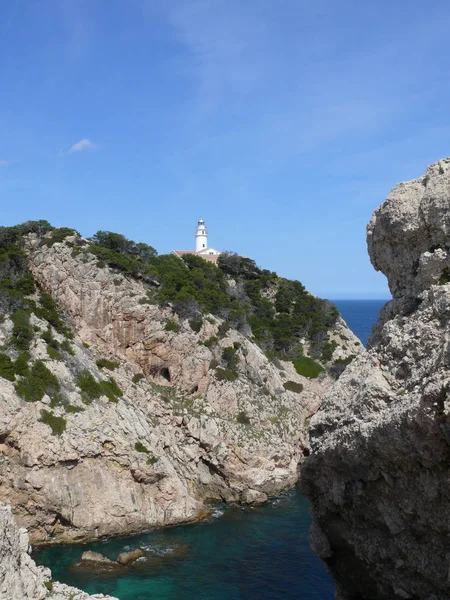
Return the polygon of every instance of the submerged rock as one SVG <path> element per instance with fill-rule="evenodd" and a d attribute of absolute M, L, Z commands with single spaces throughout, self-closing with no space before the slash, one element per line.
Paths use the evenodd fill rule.
<path fill-rule="evenodd" d="M 123 565 L 127 565 L 132 563 L 136 561 L 136 560 L 145 556 L 144 551 L 140 548 L 131 551 L 125 552 L 120 553 L 117 559 L 117 562 Z"/>
<path fill-rule="evenodd" d="M 81 561 L 91 562 L 105 564 L 115 564 L 115 562 L 106 557 L 100 553 L 95 552 L 91 551 L 86 551 L 82 554 L 81 559 Z"/>
<path fill-rule="evenodd" d="M 383 310 L 369 343 L 370 351 L 353 362 L 325 397 L 322 407 L 310 421 L 311 454 L 302 471 L 302 488 L 311 503 L 313 522 L 310 534 L 311 547 L 325 562 L 336 583 L 339 600 L 391 600 L 398 598 L 421 600 L 446 600 L 450 599 L 448 521 L 450 510 L 450 355 L 449 334 L 450 312 L 450 158 L 430 166 L 424 177 L 396 186 L 381 207 L 376 210 L 368 227 L 368 246 L 373 265 L 387 276 L 393 299 Z"/>
<path fill-rule="evenodd" d="M 78 571 L 110 573 L 115 575 L 125 570 L 124 564 L 121 564 L 106 557 L 100 553 L 91 551 L 85 551 L 82 555 L 80 560 L 71 566 L 71 570 Z"/>

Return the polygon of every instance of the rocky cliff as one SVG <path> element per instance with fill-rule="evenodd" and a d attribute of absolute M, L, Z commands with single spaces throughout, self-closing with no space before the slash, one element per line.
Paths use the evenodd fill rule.
<path fill-rule="evenodd" d="M 4 308 L 0 331 L 0 498 L 11 504 L 19 525 L 27 527 L 33 544 L 79 541 L 130 533 L 153 527 L 197 520 L 206 513 L 208 499 L 257 503 L 298 481 L 298 468 L 308 450 L 305 422 L 317 410 L 324 392 L 332 382 L 331 367 L 345 364 L 361 351 L 359 343 L 339 318 L 328 333 L 332 351 L 327 368 L 316 380 L 298 374 L 291 361 L 270 361 L 251 336 L 224 325 L 223 319 L 210 315 L 194 322 L 175 313 L 170 303 L 156 303 L 151 298 L 157 285 L 110 267 L 91 252 L 88 242 L 75 235 L 59 240 L 31 233 L 24 240 L 26 253 L 7 240 L 0 255 L 0 276 L 7 263 L 14 266 L 0 278 L 0 309 Z"/>
<path fill-rule="evenodd" d="M 312 548 L 326 563 L 336 582 L 337 598 L 344 600 L 391 600 L 395 598 L 422 600 L 447 600 L 450 596 L 449 569 L 450 460 L 449 339 L 450 305 L 450 158 L 429 167 L 423 177 L 396 186 L 368 224 L 368 244 L 372 265 L 387 276 L 393 299 L 383 310 L 369 344 L 370 351 L 355 360 L 325 397 L 322 407 L 310 421 L 311 453 L 302 472 L 303 489 L 312 506 L 313 523 L 310 538 Z"/>
<path fill-rule="evenodd" d="M 0 502 L 0 599 L 6 600 L 118 600 L 102 594 L 91 596 L 73 587 L 53 581 L 50 570 L 46 568 L 36 566 L 30 555 L 30 548 L 27 530 L 18 528 L 11 513 L 11 507 Z"/>

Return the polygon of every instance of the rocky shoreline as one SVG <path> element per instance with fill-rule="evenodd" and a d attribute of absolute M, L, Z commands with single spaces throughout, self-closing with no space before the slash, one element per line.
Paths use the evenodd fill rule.
<path fill-rule="evenodd" d="M 30 547 L 28 534 L 26 530 L 17 526 L 12 514 L 11 507 L 0 502 L 0 597 L 9 600 L 116 600 L 118 599 L 101 594 L 89 595 L 76 588 L 53 581 L 50 569 L 37 566 L 30 555 Z"/>

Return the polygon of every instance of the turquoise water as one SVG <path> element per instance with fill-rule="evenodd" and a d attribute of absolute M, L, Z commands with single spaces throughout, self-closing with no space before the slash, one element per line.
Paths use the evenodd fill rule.
<path fill-rule="evenodd" d="M 141 535 L 82 546 L 48 548 L 35 553 L 36 561 L 52 568 L 54 578 L 79 587 L 89 592 L 101 592 L 114 595 L 123 600 L 264 600 L 286 599 L 333 600 L 333 583 L 320 562 L 309 550 L 307 539 L 309 516 L 306 501 L 296 489 L 263 506 L 251 509 L 219 506 L 215 518 L 201 524 L 154 531 Z M 113 559 L 122 551 L 141 546 L 155 554 L 153 559 L 138 564 L 123 575 L 79 574 L 69 569 L 87 548 L 95 550 Z"/>
<path fill-rule="evenodd" d="M 310 551 L 307 538 L 310 521 L 307 502 L 296 489 L 260 507 L 251 508 L 217 505 L 213 518 L 200 524 L 153 531 L 141 535 L 80 546 L 56 547 L 35 551 L 34 556 L 37 563 L 51 567 L 55 579 L 74 585 L 90 593 L 99 592 L 116 596 L 122 600 L 332 600 L 334 592 L 333 584 L 322 564 Z M 100 552 L 114 560 L 119 553 L 142 546 L 149 554 L 149 558 L 120 574 L 80 573 L 70 568 L 86 549 Z M 335 301 L 344 318 L 364 344 L 384 301 Z"/>

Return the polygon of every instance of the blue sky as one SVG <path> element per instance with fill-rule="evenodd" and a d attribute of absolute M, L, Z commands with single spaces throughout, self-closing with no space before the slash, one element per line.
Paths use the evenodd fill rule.
<path fill-rule="evenodd" d="M 314 0 L 29 0 L 5 0 L 0 5 L 0 172 L 1 224 L 8 225 L 40 218 L 79 229 L 86 237 L 103 228 L 155 246 L 160 253 L 193 247 L 196 220 L 203 215 L 209 230 L 211 246 L 249 255 L 261 266 L 302 281 L 313 293 L 332 298 L 388 297 L 385 278 L 370 266 L 365 243 L 365 225 L 395 183 L 422 175 L 427 165 L 450 154 L 450 53 L 448 49 L 450 3 L 437 0 L 427 10 L 419 0 Z"/>

